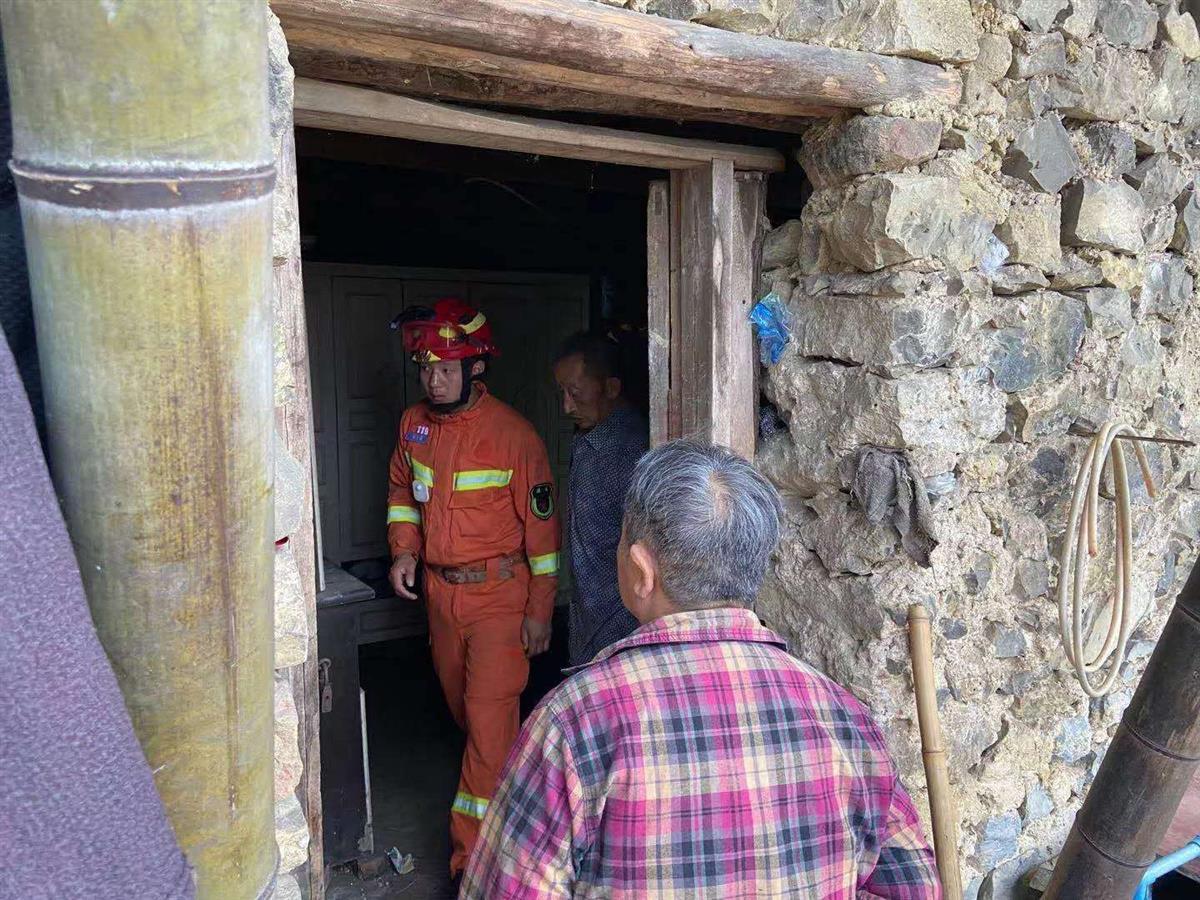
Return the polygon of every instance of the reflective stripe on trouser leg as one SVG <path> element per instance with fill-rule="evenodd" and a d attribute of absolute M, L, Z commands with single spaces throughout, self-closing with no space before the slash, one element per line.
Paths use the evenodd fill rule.
<path fill-rule="evenodd" d="M 460 790 L 455 796 L 451 811 L 482 820 L 488 807 L 489 800 L 475 796 Z"/>

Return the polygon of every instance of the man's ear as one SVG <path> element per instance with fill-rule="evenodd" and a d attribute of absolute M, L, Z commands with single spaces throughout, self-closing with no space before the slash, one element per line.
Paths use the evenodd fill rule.
<path fill-rule="evenodd" d="M 640 599 L 649 598 L 654 592 L 658 579 L 657 565 L 653 556 L 645 546 L 639 542 L 631 545 L 629 549 L 630 561 L 633 565 L 636 578 L 633 587 L 635 592 Z"/>
<path fill-rule="evenodd" d="M 614 400 L 620 396 L 622 389 L 622 383 L 620 379 L 614 376 L 606 378 L 604 384 L 604 392 L 606 397 L 610 400 Z"/>
<path fill-rule="evenodd" d="M 484 360 L 476 360 L 472 365 L 470 371 L 470 377 L 478 377 L 484 374 L 486 366 Z"/>

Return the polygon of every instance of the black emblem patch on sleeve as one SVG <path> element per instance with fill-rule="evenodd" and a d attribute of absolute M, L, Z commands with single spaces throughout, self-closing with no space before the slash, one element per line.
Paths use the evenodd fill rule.
<path fill-rule="evenodd" d="M 554 501 L 554 491 L 552 483 L 539 483 L 530 490 L 530 509 L 535 516 L 542 520 L 548 520 L 554 513 L 555 506 Z"/>

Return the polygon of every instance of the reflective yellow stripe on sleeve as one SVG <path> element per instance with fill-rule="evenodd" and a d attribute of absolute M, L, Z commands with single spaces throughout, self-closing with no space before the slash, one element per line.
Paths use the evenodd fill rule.
<path fill-rule="evenodd" d="M 416 525 L 420 525 L 422 520 L 419 509 L 408 506 L 389 506 L 387 520 L 387 524 L 400 523 L 407 523 Z"/>
<path fill-rule="evenodd" d="M 544 555 L 528 557 L 530 568 L 533 575 L 554 575 L 558 573 L 560 568 L 560 552 L 553 552 Z"/>
<path fill-rule="evenodd" d="M 424 484 L 428 487 L 432 488 L 434 484 L 434 473 L 432 469 L 412 457 L 411 454 L 406 454 L 409 463 L 412 470 L 414 479 L 419 482 Z"/>
<path fill-rule="evenodd" d="M 482 820 L 486 812 L 489 803 L 487 799 L 481 798 L 459 790 L 452 805 L 452 811 L 458 813 Z"/>
<path fill-rule="evenodd" d="M 466 491 L 477 490 L 495 487 L 505 487 L 509 485 L 513 474 L 513 470 L 504 470 L 493 469 L 489 470 L 478 470 L 455 472 L 453 482 L 453 491 Z"/>

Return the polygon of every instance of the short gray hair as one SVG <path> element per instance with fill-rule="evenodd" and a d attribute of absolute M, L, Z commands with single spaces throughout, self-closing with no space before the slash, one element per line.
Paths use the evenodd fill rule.
<path fill-rule="evenodd" d="M 769 560 L 779 539 L 782 505 L 775 487 L 746 461 L 726 448 L 681 440 L 667 443 L 647 453 L 637 464 L 625 502 L 624 525 L 626 541 L 646 545 L 657 558 L 664 593 L 677 606 L 686 609 L 725 605 L 752 606 L 761 586 Z"/>

